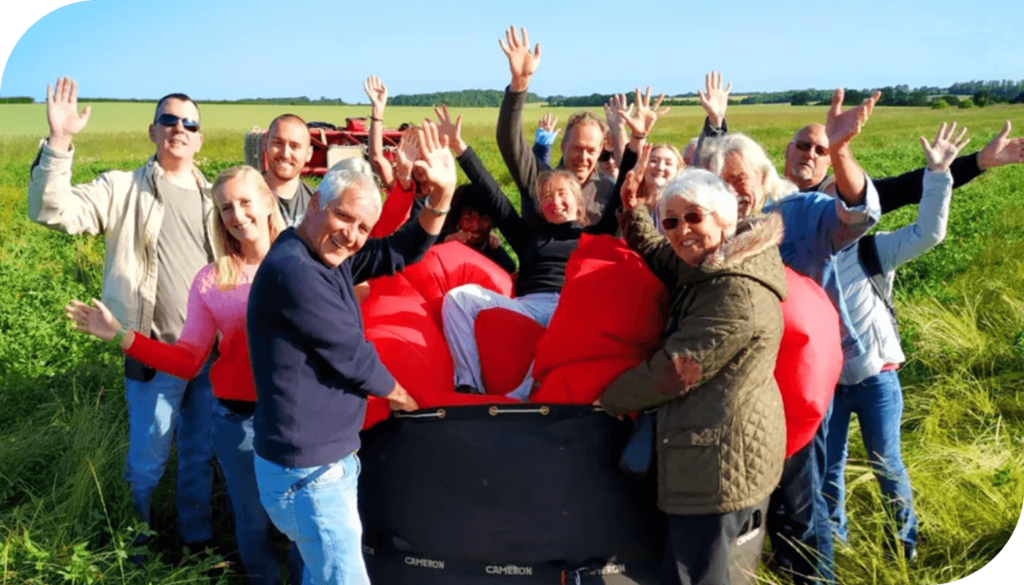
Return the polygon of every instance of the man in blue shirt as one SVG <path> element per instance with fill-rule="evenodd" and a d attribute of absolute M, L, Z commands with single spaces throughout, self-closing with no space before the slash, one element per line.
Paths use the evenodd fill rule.
<path fill-rule="evenodd" d="M 372 344 L 365 339 L 361 314 L 353 285 L 374 277 L 393 274 L 423 257 L 440 231 L 454 191 L 456 176 L 454 159 L 429 120 L 419 132 L 420 156 L 413 169 L 429 197 L 416 222 L 411 222 L 386 239 L 367 239 L 380 214 L 381 200 L 369 169 L 346 167 L 332 169 L 311 198 L 305 216 L 297 228 L 286 230 L 273 244 L 253 280 L 247 311 L 247 326 L 253 372 L 258 398 L 255 415 L 255 467 L 261 500 L 274 524 L 297 544 L 307 569 L 303 583 L 332 584 L 369 584 L 363 560 L 357 494 L 359 432 L 364 418 L 367 393 L 387 398 L 395 410 L 414 411 L 419 406 L 385 368 Z"/>

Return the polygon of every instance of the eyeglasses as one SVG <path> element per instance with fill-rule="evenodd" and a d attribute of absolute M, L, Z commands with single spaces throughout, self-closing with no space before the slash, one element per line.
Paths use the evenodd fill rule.
<path fill-rule="evenodd" d="M 198 132 L 200 128 L 199 122 L 188 118 L 181 118 L 172 114 L 163 113 L 156 119 L 156 123 L 168 127 L 175 127 L 180 120 L 184 129 L 190 132 Z"/>
<path fill-rule="evenodd" d="M 807 152 L 814 148 L 815 154 L 820 157 L 826 156 L 828 153 L 828 148 L 819 144 L 815 144 L 805 140 L 795 140 L 794 144 L 796 148 L 802 151 Z"/>
<path fill-rule="evenodd" d="M 704 218 L 703 212 L 699 210 L 695 210 L 684 214 L 682 218 L 676 217 L 666 217 L 661 220 L 661 224 L 665 231 L 671 231 L 676 229 L 679 225 L 681 220 L 691 225 L 698 224 L 702 222 Z"/>

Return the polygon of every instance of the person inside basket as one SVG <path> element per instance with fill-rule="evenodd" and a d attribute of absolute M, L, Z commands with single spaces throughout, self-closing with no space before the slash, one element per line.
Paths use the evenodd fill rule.
<path fill-rule="evenodd" d="M 272 121 L 265 137 L 265 148 L 267 167 L 263 174 L 265 181 L 277 198 L 279 207 L 287 227 L 294 227 L 300 223 L 313 192 L 312 188 L 301 179 L 301 173 L 306 164 L 311 160 L 313 152 L 309 131 L 305 121 L 299 116 L 292 114 L 283 114 Z"/>
<path fill-rule="evenodd" d="M 235 531 L 241 559 L 251 582 L 257 585 L 271 585 L 279 582 L 280 567 L 274 547 L 271 523 L 259 499 L 253 460 L 253 417 L 256 399 L 245 327 L 245 311 L 253 276 L 274 240 L 286 228 L 275 197 L 257 170 L 245 165 L 223 171 L 212 186 L 216 224 L 213 240 L 215 261 L 197 272 L 189 291 L 187 316 L 177 343 L 169 344 L 151 339 L 123 325 L 102 302 L 94 299 L 91 306 L 74 300 L 64 309 L 75 328 L 116 344 L 125 354 L 151 367 L 184 380 L 190 380 L 199 373 L 219 338 L 219 354 L 209 370 L 216 401 L 213 411 L 213 445 L 224 476 L 234 517 Z M 291 574 L 301 576 L 301 557 L 293 550 Z"/>
<path fill-rule="evenodd" d="M 246 321 L 257 400 L 255 417 L 255 469 L 261 500 L 274 524 L 298 546 L 312 584 L 367 584 L 368 578 L 363 558 L 357 498 L 359 432 L 363 422 L 368 394 L 388 398 L 393 409 L 415 411 L 419 405 L 386 369 L 372 343 L 367 341 L 353 285 L 371 278 L 393 274 L 423 257 L 439 233 L 456 185 L 455 163 L 435 125 L 426 120 L 419 134 L 419 159 L 415 164 L 420 183 L 428 190 L 428 199 L 416 222 L 409 223 L 385 239 L 368 238 L 381 212 L 381 199 L 372 175 L 345 166 L 330 170 L 310 201 L 305 218 L 297 228 L 286 230 L 275 242 L 255 275 L 249 298 Z"/>
<path fill-rule="evenodd" d="M 639 170 L 630 171 L 622 190 L 622 228 L 627 244 L 637 252 L 668 289 L 672 307 L 662 349 L 651 358 L 621 375 L 603 393 L 599 402 L 608 413 L 616 416 L 657 407 L 658 504 L 669 520 L 661 584 L 730 584 L 731 557 L 742 529 L 767 502 L 782 475 L 786 435 L 783 405 L 773 372 L 783 331 L 780 303 L 787 291 L 784 269 L 777 244 L 782 240 L 782 220 L 778 213 L 737 221 L 737 200 L 720 178 L 705 170 L 687 169 L 668 185 L 657 205 L 665 236 L 660 235 L 639 195 Z"/>
<path fill-rule="evenodd" d="M 28 217 L 46 227 L 72 234 L 104 234 L 106 251 L 102 300 L 120 322 L 146 336 L 171 344 L 177 340 L 185 319 L 189 286 L 196 273 L 213 259 L 209 221 L 213 207 L 208 182 L 193 161 L 203 143 L 198 105 L 184 93 L 169 94 L 158 101 L 148 133 L 157 150 L 144 165 L 132 171 L 108 170 L 89 183 L 72 185 L 73 138 L 87 126 L 91 108 L 77 109 L 77 83 L 69 78 L 59 78 L 55 88 L 47 87 L 47 116 L 50 132 L 33 164 L 28 190 Z M 201 551 L 212 536 L 210 497 L 214 478 L 211 412 L 215 403 L 205 365 L 193 379 L 185 380 L 148 368 L 130 357 L 125 359 L 125 386 L 129 437 L 125 473 L 136 513 L 148 524 L 151 520 L 152 498 L 167 465 L 175 433 L 178 445 L 176 503 L 178 533 L 185 544 Z"/>

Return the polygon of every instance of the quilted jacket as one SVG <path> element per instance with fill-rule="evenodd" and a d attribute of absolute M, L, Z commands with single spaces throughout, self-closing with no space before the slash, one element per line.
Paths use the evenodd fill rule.
<path fill-rule="evenodd" d="M 681 515 L 723 514 L 751 507 L 768 497 L 781 478 L 786 442 L 783 404 L 773 373 L 783 330 L 780 302 L 787 295 L 784 269 L 777 246 L 783 235 L 781 216 L 773 214 L 741 223 L 736 235 L 696 268 L 685 265 L 676 255 L 667 239 L 658 233 L 643 205 L 622 215 L 623 231 L 628 242 L 669 289 L 672 302 L 664 347 L 649 360 L 626 372 L 611 384 L 600 399 L 606 411 L 613 414 L 657 408 L 656 424 L 659 506 L 665 513 Z"/>

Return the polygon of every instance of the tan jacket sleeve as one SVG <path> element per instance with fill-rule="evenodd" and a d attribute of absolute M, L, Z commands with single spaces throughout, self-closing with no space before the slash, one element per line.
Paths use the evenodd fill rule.
<path fill-rule="evenodd" d="M 109 217 L 114 191 L 111 181 L 111 173 L 104 173 L 91 182 L 71 186 L 73 151 L 61 153 L 54 150 L 44 143 L 32 168 L 28 192 L 29 218 L 50 228 L 72 234 L 99 234 L 105 232 L 110 221 Z"/>

